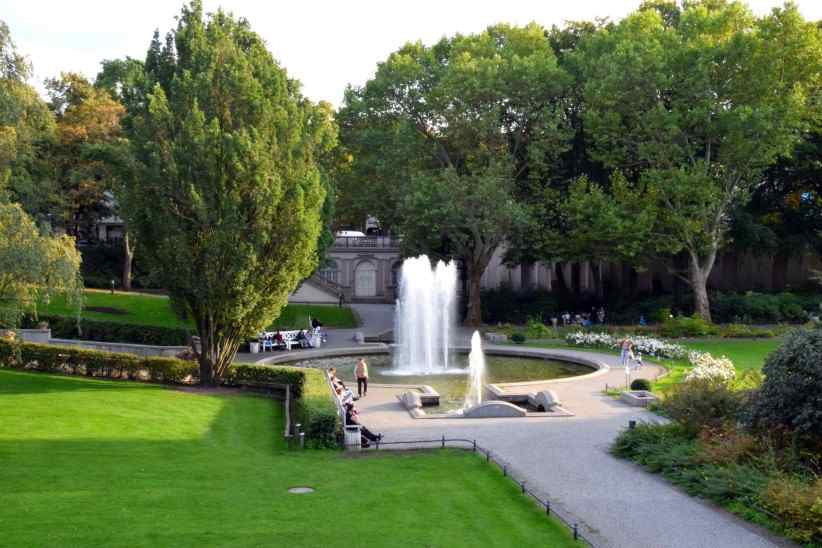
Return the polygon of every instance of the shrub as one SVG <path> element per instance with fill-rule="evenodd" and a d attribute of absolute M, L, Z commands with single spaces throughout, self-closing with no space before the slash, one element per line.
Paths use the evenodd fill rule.
<path fill-rule="evenodd" d="M 526 337 L 523 333 L 519 332 L 515 332 L 510 337 L 511 341 L 517 344 L 522 344 L 526 341 Z"/>
<path fill-rule="evenodd" d="M 556 298 L 551 292 L 542 289 L 525 291 L 517 291 L 508 286 L 503 285 L 496 289 L 482 291 L 482 318 L 487 323 L 509 323 L 524 324 L 530 317 L 542 322 L 550 322 L 551 317 L 558 314 L 558 308 Z"/>
<path fill-rule="evenodd" d="M 632 381 L 630 385 L 631 390 L 635 390 L 650 391 L 651 389 L 651 382 L 647 379 L 641 378 L 637 378 Z"/>
<path fill-rule="evenodd" d="M 116 342 L 162 346 L 182 346 L 188 344 L 188 331 L 184 329 L 176 329 L 164 327 L 82 319 L 78 328 L 77 319 L 59 316 L 40 316 L 39 319 L 48 322 L 53 338 L 89 340 L 107 342 Z M 35 322 L 29 318 L 23 325 L 27 327 L 34 326 Z"/>
<path fill-rule="evenodd" d="M 798 440 L 813 445 L 822 443 L 822 366 L 822 329 L 802 330 L 789 333 L 782 346 L 769 355 L 763 368 L 765 379 L 760 390 L 754 398 L 751 409 L 751 419 L 754 425 L 762 429 L 784 429 L 796 433 Z"/>
<path fill-rule="evenodd" d="M 726 422 L 735 420 L 740 412 L 743 401 L 743 395 L 733 391 L 724 383 L 720 383 L 705 379 L 694 379 L 676 386 L 669 395 L 662 403 L 663 408 L 671 418 L 681 425 L 689 435 L 696 436 L 703 427 L 719 428 Z"/>
<path fill-rule="evenodd" d="M 689 357 L 690 362 L 694 367 L 689 371 L 685 377 L 686 382 L 697 380 L 702 380 L 710 383 L 727 384 L 733 381 L 736 376 L 736 371 L 731 361 L 727 357 L 715 358 L 710 353 L 704 352 L 693 352 Z"/>
<path fill-rule="evenodd" d="M 688 337 L 701 337 L 717 333 L 717 328 L 713 325 L 702 318 L 698 316 L 684 317 L 670 318 L 664 321 L 660 330 L 660 334 L 664 336 L 673 338 Z"/>
<path fill-rule="evenodd" d="M 779 335 L 776 330 L 734 323 L 720 326 L 719 329 L 719 335 L 724 338 L 771 338 Z"/>
<path fill-rule="evenodd" d="M 303 369 L 299 371 L 304 375 L 304 381 L 301 398 L 297 402 L 297 416 L 306 434 L 307 445 L 319 448 L 337 446 L 337 439 L 341 432 L 341 423 L 336 404 L 330 390 L 324 371 L 317 369 Z"/>
<path fill-rule="evenodd" d="M 701 462 L 723 465 L 732 464 L 738 464 L 749 460 L 761 451 L 761 441 L 754 436 L 736 426 L 724 425 L 719 428 L 704 428 L 699 436 L 699 448 L 697 459 Z"/>
<path fill-rule="evenodd" d="M 539 339 L 542 338 L 551 338 L 554 334 L 552 329 L 537 319 L 532 317 L 528 321 L 526 329 L 526 333 L 529 338 Z"/>
<path fill-rule="evenodd" d="M 817 479 L 809 484 L 796 478 L 782 476 L 769 482 L 763 494 L 764 502 L 768 508 L 786 522 L 785 532 L 790 538 L 803 543 L 808 543 L 822 537 L 822 479 Z"/>

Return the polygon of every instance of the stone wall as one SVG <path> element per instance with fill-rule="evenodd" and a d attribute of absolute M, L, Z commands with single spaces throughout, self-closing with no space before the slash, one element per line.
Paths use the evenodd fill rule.
<path fill-rule="evenodd" d="M 146 357 L 154 356 L 169 357 L 174 357 L 183 351 L 188 350 L 188 346 L 161 346 L 124 343 L 52 338 L 50 329 L 20 329 L 15 331 L 22 341 L 41 344 L 52 344 L 64 346 L 77 346 L 88 349 L 101 351 L 125 353 Z"/>

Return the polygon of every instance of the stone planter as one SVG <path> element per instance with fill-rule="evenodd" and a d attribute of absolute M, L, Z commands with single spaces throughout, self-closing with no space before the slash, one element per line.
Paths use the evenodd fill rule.
<path fill-rule="evenodd" d="M 649 391 L 637 390 L 628 391 L 622 392 L 620 396 L 621 401 L 629 405 L 639 407 L 648 407 L 650 403 L 657 401 L 657 398 Z"/>
<path fill-rule="evenodd" d="M 250 353 L 255 354 L 259 353 L 260 349 L 260 343 L 258 342 L 251 342 L 249 343 Z"/>
<path fill-rule="evenodd" d="M 48 327 L 44 329 L 20 329 L 16 330 L 19 338 L 25 342 L 43 344 L 48 344 L 51 338 L 51 331 Z"/>

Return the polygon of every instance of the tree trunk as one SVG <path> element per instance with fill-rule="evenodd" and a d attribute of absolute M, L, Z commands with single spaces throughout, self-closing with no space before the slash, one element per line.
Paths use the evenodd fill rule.
<path fill-rule="evenodd" d="M 220 384 L 233 361 L 239 348 L 240 342 L 240 336 L 231 329 L 224 329 L 209 322 L 198 322 L 198 331 L 200 338 L 200 348 L 198 353 L 195 343 L 191 345 L 198 359 L 200 375 L 200 384 L 205 386 L 216 385 Z"/>
<path fill-rule="evenodd" d="M 709 322 L 712 321 L 710 309 L 710 304 L 707 289 L 707 282 L 714 262 L 709 258 L 703 265 L 697 255 L 692 253 L 690 258 L 689 271 L 689 280 L 694 296 L 694 313 Z"/>
<path fill-rule="evenodd" d="M 471 327 L 478 327 L 481 322 L 481 298 L 480 294 L 481 288 L 481 278 L 483 271 L 474 265 L 468 265 L 468 303 L 465 321 L 465 325 Z"/>
<path fill-rule="evenodd" d="M 124 256 L 122 278 L 122 289 L 129 292 L 132 288 L 132 269 L 133 265 L 134 249 L 130 244 L 129 235 L 127 231 L 125 231 L 123 240 L 124 250 Z"/>

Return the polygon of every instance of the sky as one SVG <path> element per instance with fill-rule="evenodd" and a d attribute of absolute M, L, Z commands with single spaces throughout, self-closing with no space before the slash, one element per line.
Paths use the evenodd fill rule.
<path fill-rule="evenodd" d="M 205 11 L 214 11 L 219 7 L 248 19 L 253 29 L 263 37 L 274 56 L 287 70 L 290 76 L 303 82 L 303 94 L 315 101 L 324 100 L 338 107 L 346 85 L 362 85 L 374 74 L 377 64 L 406 42 L 420 40 L 429 45 L 447 34 L 477 32 L 496 22 L 523 24 L 533 21 L 547 27 L 570 20 L 590 20 L 598 16 L 617 20 L 638 7 L 640 0 L 417 0 L 413 1 L 369 0 L 328 1 L 312 0 L 204 0 Z M 161 35 L 175 26 L 175 17 L 183 4 L 183 0 L 73 0 L 0 0 L 0 18 L 7 23 L 19 51 L 29 57 L 34 67 L 33 83 L 42 93 L 43 79 L 58 76 L 61 71 L 76 71 L 92 79 L 97 75 L 102 60 L 129 56 L 143 60 L 154 30 L 159 27 Z M 822 20 L 822 0 L 797 0 L 797 4 L 805 17 L 811 20 Z M 783 3 L 779 0 L 749 0 L 749 4 L 755 13 L 762 14 Z"/>

